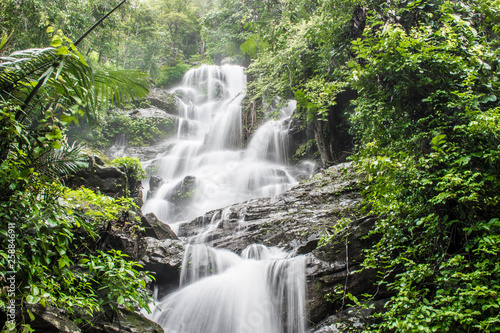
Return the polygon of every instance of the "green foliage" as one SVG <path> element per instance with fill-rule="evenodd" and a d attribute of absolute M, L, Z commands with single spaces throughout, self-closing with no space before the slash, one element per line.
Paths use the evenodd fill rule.
<path fill-rule="evenodd" d="M 87 55 L 93 68 L 101 70 L 138 69 L 149 74 L 156 79 L 160 69 L 166 62 L 175 64 L 178 60 L 188 59 L 202 51 L 198 18 L 203 12 L 203 2 L 195 1 L 163 0 L 149 0 L 145 1 L 129 0 L 124 3 L 115 13 L 83 40 L 79 47 L 83 54 Z M 4 48 L 5 53 L 20 49 L 27 49 L 41 46 L 47 27 L 54 26 L 61 30 L 71 39 L 75 40 L 90 26 L 112 9 L 115 3 L 107 0 L 62 0 L 49 2 L 42 0 L 5 0 L 0 3 L 0 16 L 2 23 L 0 34 L 13 35 Z"/>
<path fill-rule="evenodd" d="M 129 126 L 124 128 L 125 130 L 122 132 L 126 137 L 130 145 L 135 146 L 147 146 L 157 142 L 169 136 L 174 129 L 173 122 L 171 118 L 132 118 L 126 117 L 130 120 L 126 120 L 123 116 L 114 118 L 120 127 L 125 126 L 128 122 Z M 110 121 L 107 126 L 112 126 L 113 121 Z M 116 129 L 115 127 L 115 131 L 118 132 Z"/>
<path fill-rule="evenodd" d="M 332 106 L 336 105 L 335 99 L 337 94 L 343 91 L 343 87 L 348 85 L 344 82 L 327 82 L 322 76 L 318 76 L 312 78 L 304 84 L 304 89 L 297 89 L 294 94 L 298 104 L 301 107 L 305 110 L 307 120 L 311 121 L 318 118 L 325 122 L 328 119 L 329 109 Z"/>
<path fill-rule="evenodd" d="M 83 167 L 87 167 L 87 163 L 82 153 L 83 146 L 74 145 L 70 146 L 64 142 L 60 149 L 51 149 L 38 156 L 33 166 L 40 174 L 44 174 L 55 179 L 58 176 L 65 176 L 75 172 Z M 47 138 L 46 134 L 45 138 Z"/>
<path fill-rule="evenodd" d="M 112 161 L 112 164 L 117 166 L 123 170 L 124 170 L 127 175 L 129 182 L 137 182 L 142 180 L 146 178 L 146 174 L 142 167 L 142 165 L 139 159 L 135 157 L 119 157 Z"/>
<path fill-rule="evenodd" d="M 105 223 L 112 221 L 126 220 L 129 218 L 128 214 L 132 214 L 139 209 L 132 198 L 121 197 L 115 198 L 100 194 L 86 188 L 82 187 L 76 190 L 65 189 L 63 195 L 64 200 L 71 206 L 73 210 L 77 211 L 84 216 L 88 217 L 95 223 L 101 226 Z"/>
<path fill-rule="evenodd" d="M 9 35 L 5 32 L 3 32 L 2 38 L 0 42 L 0 51 L 6 46 L 12 36 L 13 32 L 13 30 Z"/>
<path fill-rule="evenodd" d="M 95 112 L 100 108 L 107 108 L 112 101 L 120 105 L 126 101 L 130 101 L 146 96 L 149 91 L 147 87 L 148 75 L 137 71 L 94 71 L 88 65 L 73 43 L 59 32 L 52 37 L 51 48 L 41 49 L 32 49 L 14 52 L 8 57 L 0 58 L 0 81 L 1 97 L 23 107 L 15 116 L 16 120 L 32 123 L 47 132 L 52 136 L 61 136 L 61 128 L 73 122 L 77 122 L 79 115 L 95 116 Z M 51 33 L 54 29 L 48 29 Z"/>
<path fill-rule="evenodd" d="M 185 74 L 190 68 L 190 66 L 182 62 L 178 62 L 175 66 L 163 66 L 161 69 L 157 79 L 156 80 L 156 86 L 158 87 L 167 88 L 172 86 L 180 82 Z"/>
<path fill-rule="evenodd" d="M 252 33 L 244 25 L 245 19 L 251 11 L 243 1 L 210 1 L 210 10 L 201 19 L 201 24 L 202 28 L 201 33 L 203 40 L 207 42 L 207 48 L 206 55 L 210 60 L 219 59 L 223 57 L 239 55 L 240 51 L 240 47 Z M 254 2 L 255 5 L 260 5 L 260 2 Z"/>
<path fill-rule="evenodd" d="M 84 122 L 78 125 L 73 125 L 69 127 L 68 136 L 72 141 L 80 142 L 84 142 L 87 146 L 99 149 L 108 148 L 114 144 L 121 135 L 125 137 L 129 145 L 134 146 L 147 146 L 155 143 L 168 137 L 175 129 L 172 119 L 168 118 L 144 118 L 140 117 L 134 118 L 119 110 L 110 110 L 100 118 L 98 126 L 92 126 Z"/>
<path fill-rule="evenodd" d="M 266 41 L 264 41 L 262 37 L 257 33 L 255 34 L 250 36 L 244 43 L 240 45 L 240 49 L 243 54 L 247 54 L 251 56 L 252 58 L 256 57 L 257 54 L 259 50 L 261 50 L 265 49 L 269 47 L 269 43 Z"/>
<path fill-rule="evenodd" d="M 15 262 L 9 261 L 7 255 L 0 257 L 1 278 L 9 278 L 9 271 L 16 271 L 16 291 L 14 295 L 1 294 L 1 302 L 5 304 L 13 299 L 22 310 L 24 302 L 46 306 L 50 305 L 65 310 L 70 317 L 78 323 L 82 311 L 90 315 L 116 308 L 116 304 L 122 304 L 131 309 L 136 305 L 147 308 L 147 303 L 150 299 L 144 287 L 144 279 L 149 278 L 146 272 L 138 272 L 133 268 L 136 264 L 126 260 L 122 254 L 113 252 L 107 253 L 93 250 L 92 240 L 105 228 L 104 224 L 124 217 L 124 213 L 134 206 L 130 199 L 112 199 L 84 189 L 73 191 L 63 188 L 58 182 L 50 183 L 34 171 L 29 175 L 16 175 L 17 180 L 10 176 L 13 171 L 3 163 L 1 177 L 17 185 L 9 198 L 4 198 L 0 203 L 0 215 L 2 219 L 2 227 L 1 244 L 2 248 L 8 248 L 7 225 L 13 225 L 15 238 Z M 9 161 L 17 166 L 21 161 Z"/>
<path fill-rule="evenodd" d="M 316 145 L 316 140 L 314 139 L 310 139 L 312 140 L 309 140 L 305 143 L 299 146 L 293 156 L 294 161 L 299 161 L 305 157 L 311 151 L 315 151 Z"/>
<path fill-rule="evenodd" d="M 367 174 L 366 197 L 373 213 L 382 216 L 372 232 L 381 238 L 367 254 L 364 266 L 376 268 L 380 273 L 380 280 L 394 295 L 386 305 L 387 312 L 379 314 L 380 323 L 373 326 L 371 331 L 444 332 L 497 331 L 499 326 L 500 280 L 498 256 L 500 249 L 499 237 L 500 163 L 500 105 L 497 97 L 499 93 L 498 52 L 490 46 L 496 43 L 478 20 L 470 19 L 482 14 L 477 8 L 436 1 L 419 1 L 408 5 L 377 7 L 370 13 L 369 29 L 352 45 L 357 57 L 348 64 L 351 69 L 350 84 L 359 91 L 355 112 L 351 114 L 352 128 L 360 143 L 360 153 L 355 159 L 361 171 Z M 391 15 L 408 17 L 404 24 L 393 23 Z"/>
<path fill-rule="evenodd" d="M 94 255 L 82 255 L 82 259 L 78 263 L 79 266 L 89 272 L 87 279 L 93 282 L 93 286 L 96 291 L 99 309 L 104 309 L 108 306 L 116 311 L 118 306 L 123 306 L 130 311 L 135 311 L 135 307 L 138 306 L 149 311 L 149 306 L 147 302 L 151 300 L 145 283 L 153 277 L 143 272 L 139 272 L 135 268 L 142 268 L 142 266 L 127 259 L 127 255 L 115 250 L 111 250 L 107 252 L 99 251 Z"/>
<path fill-rule="evenodd" d="M 100 107 L 106 109 L 113 105 L 117 105 L 120 106 L 127 102 L 134 101 L 147 96 L 149 92 L 148 86 L 150 77 L 149 74 L 136 70 L 125 70 L 101 71 L 96 71 L 93 76 L 94 82 L 94 92 L 100 103 Z"/>
<path fill-rule="evenodd" d="M 249 68 L 249 73 L 260 79 L 250 83 L 250 87 L 255 90 L 255 97 L 270 96 L 292 97 L 297 93 L 296 97 L 311 115 L 309 119 L 315 116 L 315 112 L 319 113 L 321 118 L 325 118 L 328 112 L 328 107 L 334 104 L 335 95 L 344 89 L 345 76 L 341 68 L 349 58 L 351 36 L 353 28 L 351 24 L 353 14 L 362 1 L 327 0 L 314 3 L 303 1 L 289 1 L 275 18 L 273 24 L 254 24 L 263 40 L 268 42 L 269 46 L 259 52 L 258 56 Z"/>
<path fill-rule="evenodd" d="M 135 304 L 145 308 L 150 299 L 144 287 L 147 273 L 135 271 L 136 264 L 125 260 L 121 253 L 98 251 L 97 235 L 104 231 L 103 226 L 105 220 L 110 226 L 121 213 L 120 220 L 125 221 L 124 210 L 133 207 L 130 200 L 117 201 L 84 193 L 79 195 L 93 200 L 88 212 L 82 212 L 82 201 L 77 204 L 78 196 L 66 196 L 75 193 L 64 188 L 58 178 L 85 166 L 85 159 L 80 153 L 81 147 L 67 145 L 63 134 L 67 125 L 77 120 L 82 111 L 92 115 L 107 99 L 118 99 L 114 93 L 140 95 L 145 93 L 139 77 L 138 85 L 130 85 L 135 74 L 123 76 L 123 80 L 115 73 L 109 76 L 92 71 L 70 40 L 59 34 L 52 38 L 52 48 L 26 50 L 12 53 L 10 57 L 1 58 L 0 69 L 1 100 L 0 105 L 0 247 L 11 251 L 0 253 L 0 279 L 4 281 L 15 273 L 15 291 L 0 293 L 0 307 L 15 302 L 17 312 L 26 313 L 26 304 L 39 304 L 44 307 L 53 306 L 66 312 L 75 322 L 82 315 L 78 311 L 86 312 L 90 321 L 94 313 L 116 309 L 116 303 L 131 309 Z M 28 317 L 24 317 L 18 325 L 29 331 Z"/>
<path fill-rule="evenodd" d="M 326 231 L 321 234 L 320 239 L 318 243 L 318 246 L 322 246 L 327 244 L 337 239 L 339 235 L 340 234 L 347 229 L 352 222 L 351 218 L 342 217 L 340 220 L 336 221 L 336 223 L 332 226 L 330 231 Z"/>

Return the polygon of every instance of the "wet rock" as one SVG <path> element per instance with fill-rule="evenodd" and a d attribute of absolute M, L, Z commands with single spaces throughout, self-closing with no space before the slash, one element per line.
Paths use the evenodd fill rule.
<path fill-rule="evenodd" d="M 307 285 L 309 322 L 317 323 L 341 310 L 347 301 L 335 298 L 339 291 L 349 292 L 356 295 L 374 291 L 375 272 L 368 270 L 359 271 L 363 260 L 362 250 L 370 246 L 373 239 L 364 238 L 371 229 L 376 219 L 362 214 L 360 208 L 362 197 L 359 191 L 360 175 L 353 172 L 350 162 L 330 167 L 312 178 L 273 198 L 256 199 L 213 211 L 180 226 L 178 234 L 183 237 L 198 234 L 207 228 L 210 223 L 216 223 L 217 227 L 211 229 L 207 236 L 210 245 L 231 250 L 238 253 L 251 244 L 256 243 L 283 248 L 297 255 L 307 255 Z M 337 237 L 327 237 L 335 233 Z M 378 296 L 384 297 L 382 290 Z M 320 242 L 327 244 L 319 246 Z"/>
<path fill-rule="evenodd" d="M 192 176 L 186 176 L 183 180 L 178 183 L 167 196 L 165 199 L 177 205 L 177 210 L 180 211 L 185 204 L 189 203 L 192 199 L 197 186 L 196 181 L 196 177 Z"/>
<path fill-rule="evenodd" d="M 91 321 L 93 325 L 85 325 L 80 328 L 67 317 L 64 311 L 58 309 L 50 306 L 44 307 L 38 304 L 36 305 L 28 305 L 27 307 L 34 316 L 34 320 L 29 322 L 30 327 L 36 332 L 53 333 L 120 333 L 124 332 L 137 333 L 164 333 L 163 329 L 157 324 L 147 319 L 141 314 L 132 312 L 122 309 L 111 319 L 103 313 L 96 313 L 91 317 L 82 311 L 81 316 L 87 320 Z M 25 313 L 23 315 L 27 318 L 29 314 Z M 78 314 L 80 309 L 76 309 Z"/>
<path fill-rule="evenodd" d="M 133 236 L 127 233 L 120 231 L 112 230 L 114 231 L 107 232 L 103 237 L 105 243 L 107 243 L 102 246 L 107 249 L 113 249 L 118 250 L 127 255 L 133 260 L 138 260 L 138 241 L 137 236 Z"/>
<path fill-rule="evenodd" d="M 343 295 L 349 293 L 358 296 L 367 293 L 373 293 L 377 290 L 374 284 L 376 277 L 376 271 L 368 269 L 362 270 L 361 264 L 363 260 L 363 249 L 368 248 L 374 240 L 373 238 L 366 238 L 376 219 L 372 217 L 362 217 L 347 224 L 344 229 L 337 234 L 335 238 L 326 244 L 315 249 L 309 254 L 307 271 L 308 275 L 307 293 L 309 297 L 308 304 L 311 322 L 317 322 L 327 315 L 335 312 L 349 302 Z M 378 297 L 385 297 L 385 290 L 379 290 Z"/>
<path fill-rule="evenodd" d="M 156 158 L 160 155 L 164 153 L 168 148 L 168 143 L 160 143 L 154 146 L 138 147 L 131 146 L 125 148 L 124 153 L 125 156 L 136 157 L 140 159 L 138 160 L 144 161 L 151 160 Z"/>
<path fill-rule="evenodd" d="M 180 269 L 184 253 L 184 249 L 182 241 L 178 240 L 169 227 L 157 220 L 155 214 L 148 214 L 142 218 L 147 221 L 143 223 L 154 224 L 158 222 L 162 224 L 150 229 L 154 237 L 145 237 L 138 235 L 133 236 L 122 231 L 116 230 L 109 232 L 106 236 L 106 249 L 113 249 L 118 250 L 127 255 L 133 260 L 137 262 L 143 266 L 142 270 L 153 272 L 153 274 L 156 280 L 153 284 L 159 288 L 159 296 L 178 287 L 180 279 Z M 158 239 L 157 234 L 160 234 L 162 239 Z"/>
<path fill-rule="evenodd" d="M 173 95 L 162 89 L 151 89 L 148 98 L 148 100 L 151 105 L 156 107 L 167 113 L 176 116 L 177 112 L 174 95 Z"/>
<path fill-rule="evenodd" d="M 162 222 L 158 219 L 154 213 L 149 213 L 141 217 L 141 221 L 142 225 L 145 229 L 145 235 L 149 237 L 155 238 L 159 240 L 174 239 L 178 240 L 178 238 L 169 225 Z"/>
<path fill-rule="evenodd" d="M 146 106 L 131 110 L 132 111 L 124 111 L 132 120 L 141 119 L 153 119 L 152 126 L 156 126 L 156 128 L 166 135 L 161 135 L 149 141 L 153 145 L 141 147 L 127 145 L 121 145 L 118 151 L 116 145 L 106 149 L 106 154 L 109 158 L 113 158 L 121 156 L 137 157 L 142 161 L 153 159 L 165 151 L 166 145 L 163 141 L 167 136 L 175 133 L 179 119 L 176 111 L 175 102 L 172 106 L 165 104 L 164 106 L 160 100 L 153 98 L 153 102 L 151 106 Z M 128 142 L 130 138 L 125 137 L 123 142 Z M 167 93 L 167 94 L 173 98 L 173 96 Z M 170 122 L 164 120 L 166 119 L 170 120 Z M 155 106 L 155 104 L 160 106 L 161 107 Z"/>
<path fill-rule="evenodd" d="M 202 216 L 193 219 L 190 223 L 186 223 L 182 224 L 178 227 L 178 236 L 185 237 L 189 237 L 198 235 L 202 233 L 211 223 L 215 219 L 220 218 L 221 214 L 221 210 L 211 211 L 206 213 Z M 216 235 L 214 232 L 209 235 L 209 241 L 215 239 Z"/>
<path fill-rule="evenodd" d="M 308 181 L 300 184 L 288 191 L 273 198 L 266 198 L 256 199 L 209 212 L 203 216 L 180 226 L 179 231 L 179 236 L 186 236 L 199 233 L 210 220 L 219 223 L 219 227 L 213 230 L 210 235 L 212 239 L 211 245 L 239 252 L 252 243 L 259 243 L 269 246 L 278 246 L 294 252 L 300 248 L 299 253 L 305 253 L 305 248 L 312 249 L 312 242 L 316 241 L 339 220 L 349 218 L 355 219 L 361 217 L 357 205 L 362 201 L 357 184 L 359 180 L 359 175 L 355 175 L 349 168 L 349 163 L 332 167 Z"/>
<path fill-rule="evenodd" d="M 82 332 L 70 319 L 65 316 L 63 312 L 56 308 L 50 306 L 44 307 L 40 305 L 35 305 L 33 306 L 29 305 L 28 308 L 33 314 L 35 317 L 34 321 L 29 322 L 31 328 L 35 330 L 35 332 L 58 333 L 78 333 Z M 29 315 L 25 314 L 26 318 Z"/>
<path fill-rule="evenodd" d="M 160 298 L 169 292 L 178 287 L 180 279 L 180 269 L 182 262 L 184 251 L 184 247 L 182 241 L 171 239 L 159 240 L 155 238 L 146 237 L 140 240 L 139 250 L 138 253 L 139 263 L 144 266 L 144 270 L 153 272 L 156 280 L 154 284 L 158 289 L 158 295 Z"/>
<path fill-rule="evenodd" d="M 177 122 L 178 118 L 177 116 L 170 114 L 166 113 L 162 110 L 159 108 L 153 106 L 151 107 L 134 109 L 128 113 L 131 118 L 145 118 L 162 119 L 166 119 L 164 118 L 170 119 L 175 123 Z"/>
<path fill-rule="evenodd" d="M 150 177 L 149 184 L 149 190 L 147 194 L 147 197 L 148 199 L 153 197 L 156 193 L 156 191 L 160 188 L 163 183 L 163 179 L 162 178 L 158 176 L 153 175 Z"/>
<path fill-rule="evenodd" d="M 370 308 L 366 309 L 362 309 L 357 307 L 350 307 L 337 312 L 336 314 L 329 316 L 318 324 L 308 330 L 311 333 L 332 333 L 355 332 L 363 332 L 366 324 L 373 321 L 369 316 L 376 312 L 382 311 L 383 305 L 387 300 L 380 300 L 371 303 Z"/>
<path fill-rule="evenodd" d="M 146 318 L 141 314 L 121 309 L 112 321 L 98 321 L 92 324 L 94 325 L 88 330 L 84 331 L 84 333 L 122 333 L 126 332 L 135 333 L 163 333 L 164 331 L 158 324 Z"/>
<path fill-rule="evenodd" d="M 66 184 L 69 187 L 74 189 L 83 186 L 92 190 L 99 191 L 103 194 L 113 197 L 125 196 L 127 189 L 127 175 L 114 165 L 105 164 L 101 158 L 96 155 L 89 155 L 88 158 L 89 166 L 86 168 L 78 171 L 67 179 Z"/>

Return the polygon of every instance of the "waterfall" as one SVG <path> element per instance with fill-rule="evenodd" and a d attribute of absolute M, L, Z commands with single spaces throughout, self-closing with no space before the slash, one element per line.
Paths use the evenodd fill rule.
<path fill-rule="evenodd" d="M 255 132 L 246 150 L 242 145 L 241 103 L 245 96 L 246 78 L 242 67 L 227 65 L 223 66 L 204 66 L 188 71 L 181 86 L 173 90 L 177 103 L 179 115 L 177 135 L 168 142 L 169 150 L 156 162 L 159 167 L 158 176 L 165 180 L 152 199 L 147 200 L 143 208 L 144 213 L 154 212 L 160 220 L 171 225 L 174 231 L 178 223 L 190 220 L 211 210 L 258 197 L 274 196 L 288 189 L 297 182 L 291 173 L 292 167 L 289 162 L 288 141 L 286 119 L 290 117 L 293 103 L 282 109 L 281 119 L 268 121 Z M 179 192 L 180 188 L 186 181 L 186 177 L 190 177 L 191 187 L 187 193 Z"/>
<path fill-rule="evenodd" d="M 242 109 L 241 105 L 245 96 L 246 78 L 242 67 L 227 65 L 223 66 L 204 66 L 188 71 L 184 77 L 182 85 L 171 91 L 176 97 L 179 118 L 177 134 L 166 143 L 168 150 L 155 161 L 147 161 L 147 165 L 156 165 L 158 176 L 162 178 L 161 184 L 152 196 L 147 199 L 142 209 L 144 213 L 154 212 L 158 218 L 176 230 L 179 225 L 212 210 L 257 197 L 274 196 L 285 191 L 297 182 L 293 176 L 295 169 L 290 160 L 288 136 L 288 124 L 296 104 L 292 101 L 284 108 L 274 111 L 279 113 L 278 119 L 270 119 L 258 128 L 250 139 L 247 148 L 243 147 Z M 304 313 L 305 295 L 305 259 L 301 257 L 292 257 L 281 249 L 257 244 L 249 246 L 239 255 L 226 250 L 213 248 L 205 244 L 208 236 L 224 218 L 225 212 L 215 215 L 202 232 L 188 239 L 181 272 L 180 289 L 156 301 L 157 306 L 149 317 L 171 333 L 305 333 Z"/>
<path fill-rule="evenodd" d="M 183 273 L 188 270 L 190 275 L 186 285 L 178 291 L 157 302 L 157 307 L 150 317 L 163 327 L 165 332 L 174 333 L 300 333 L 304 332 L 304 317 L 303 310 L 305 299 L 305 266 L 304 257 L 287 258 L 285 253 L 275 248 L 267 248 L 261 245 L 260 251 L 245 250 L 241 257 L 225 250 L 215 249 L 202 245 L 189 246 L 186 254 L 190 261 L 186 268 L 183 264 Z"/>
<path fill-rule="evenodd" d="M 108 153 L 114 158 L 116 158 L 124 156 L 125 152 L 125 150 L 128 144 L 127 141 L 125 134 L 120 134 L 116 137 L 114 145 L 109 148 Z"/>

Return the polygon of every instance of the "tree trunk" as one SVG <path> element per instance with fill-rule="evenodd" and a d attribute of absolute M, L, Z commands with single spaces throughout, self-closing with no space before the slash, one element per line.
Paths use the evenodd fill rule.
<path fill-rule="evenodd" d="M 329 165 L 339 163 L 345 161 L 346 157 L 350 155 L 353 144 L 353 139 L 349 132 L 349 126 L 347 120 L 348 114 L 352 108 L 351 101 L 357 97 L 356 91 L 352 90 L 347 90 L 338 94 L 336 98 L 337 104 L 329 109 L 328 119 L 326 121 L 319 119 L 314 119 L 314 129 L 317 146 L 324 165 Z"/>

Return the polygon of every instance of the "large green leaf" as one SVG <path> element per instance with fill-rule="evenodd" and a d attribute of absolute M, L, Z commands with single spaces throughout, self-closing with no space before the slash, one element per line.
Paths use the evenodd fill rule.
<path fill-rule="evenodd" d="M 150 78 L 148 74 L 135 70 L 93 71 L 76 51 L 62 47 L 58 49 L 53 48 L 24 50 L 15 52 L 9 56 L 0 58 L 0 91 L 2 99 L 12 101 L 16 104 L 23 105 L 24 115 L 18 119 L 23 119 L 29 115 L 33 118 L 37 118 L 50 107 L 66 109 L 77 105 L 91 118 L 99 108 L 108 108 L 112 105 L 120 105 L 146 96 L 149 91 Z M 64 52 L 60 52 L 62 48 Z"/>
<path fill-rule="evenodd" d="M 113 71 L 97 71 L 93 73 L 94 87 L 94 95 L 99 106 L 106 108 L 113 104 L 121 105 L 124 103 L 145 97 L 149 92 L 148 86 L 151 82 L 149 75 L 143 72 L 136 70 L 115 70 Z"/>
<path fill-rule="evenodd" d="M 72 144 L 74 145 L 64 145 L 59 149 L 49 149 L 44 153 L 42 154 L 34 161 L 36 170 L 40 173 L 50 177 L 65 176 L 87 166 L 86 156 L 82 154 L 83 146 Z"/>

